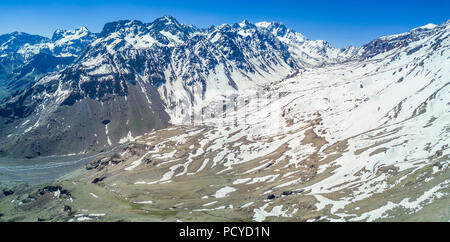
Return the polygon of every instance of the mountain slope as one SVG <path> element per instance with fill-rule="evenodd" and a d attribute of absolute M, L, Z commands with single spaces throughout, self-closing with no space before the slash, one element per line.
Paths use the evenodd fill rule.
<path fill-rule="evenodd" d="M 335 49 L 321 41 L 311 41 L 279 24 L 263 22 L 255 24 L 244 22 L 201 29 L 181 24 L 171 17 L 166 16 L 149 23 L 134 21 L 119 21 L 106 24 L 102 32 L 64 69 L 45 75 L 31 87 L 10 97 L 0 108 L 1 154 L 11 156 L 32 156 L 98 151 L 119 143 L 128 143 L 117 153 L 96 158 L 84 168 L 57 181 L 74 194 L 69 204 L 82 215 L 65 214 L 53 220 L 73 221 L 79 218 L 111 221 L 119 219 L 133 220 L 194 221 L 449 221 L 450 172 L 449 167 L 450 21 L 437 26 L 427 25 L 402 34 L 381 37 L 359 48 Z M 39 205 L 39 200 L 16 203 L 10 198 L 0 202 L 18 210 Z M 60 211 L 65 200 L 50 193 L 53 211 Z M 83 214 L 87 210 L 102 217 Z"/>
<path fill-rule="evenodd" d="M 119 21 L 106 24 L 96 40 L 87 46 L 71 64 L 60 71 L 48 74 L 30 88 L 9 98 L 0 110 L 0 114 L 4 127 L 0 133 L 7 137 L 2 143 L 4 155 L 22 155 L 31 156 L 70 151 L 75 152 L 86 152 L 132 139 L 156 128 L 168 126 L 169 118 L 172 124 L 185 122 L 191 119 L 192 113 L 201 112 L 192 108 L 202 102 L 205 107 L 218 95 L 237 95 L 241 90 L 255 89 L 275 79 L 280 80 L 301 68 L 303 64 L 292 57 L 288 47 L 269 31 L 259 28 L 252 24 L 223 25 L 206 29 L 200 29 L 182 24 L 172 17 L 166 16 L 149 23 L 143 23 L 139 21 Z M 66 120 L 79 120 L 77 108 L 83 106 L 86 102 L 96 106 L 88 120 L 81 120 L 72 123 Z M 130 110 L 127 118 L 118 118 L 121 112 L 129 112 L 111 109 L 105 110 L 101 109 L 106 101 L 113 106 L 124 106 L 124 110 Z M 45 145 L 48 142 L 53 143 L 56 138 L 65 148 Z M 94 128 L 88 132 L 78 132 L 80 125 Z M 58 36 L 67 36 L 56 31 L 53 40 L 57 45 L 60 41 Z M 99 124 L 105 120 L 111 122 L 107 129 Z M 107 112 L 99 118 L 91 116 L 98 112 Z M 69 34 L 80 36 L 79 30 Z M 132 124 L 123 126 L 124 121 Z M 43 147 L 53 147 L 42 151 Z M 62 58 L 69 55 L 59 54 Z M 67 143 L 61 139 L 68 139 Z"/>
<path fill-rule="evenodd" d="M 341 49 L 337 49 L 331 46 L 331 44 L 322 40 L 310 40 L 301 34 L 290 29 L 281 23 L 273 22 L 272 23 L 266 22 L 260 22 L 255 24 L 258 28 L 265 29 L 270 32 L 289 47 L 290 51 L 301 64 L 310 67 L 342 62 L 347 60 L 357 54 L 360 48 L 352 47 Z"/>
<path fill-rule="evenodd" d="M 396 48 L 381 48 L 376 55 L 366 54 L 365 59 L 317 68 L 308 68 L 282 81 L 276 80 L 252 93 L 244 92 L 232 106 L 217 109 L 213 119 L 208 115 L 194 121 L 194 125 L 179 125 L 150 133 L 130 144 L 117 154 L 94 160 L 88 167 L 89 171 L 81 180 L 85 182 L 100 180 L 105 191 L 113 192 L 130 203 L 149 201 L 138 211 L 167 209 L 171 208 L 178 218 L 194 221 L 199 218 L 205 220 L 251 219 L 257 221 L 449 221 L 450 214 L 446 206 L 450 192 L 449 153 L 450 127 L 449 98 L 450 25 L 445 23 L 420 33 L 420 38 L 402 39 L 405 44 L 394 44 Z M 223 100 L 219 97 L 216 101 L 221 105 Z"/>
<path fill-rule="evenodd" d="M 86 46 L 96 38 L 96 35 L 88 31 L 85 27 L 74 30 L 56 30 L 51 39 L 40 36 L 16 32 L 0 36 L 0 88 L 5 94 L 0 94 L 0 98 L 17 91 L 20 91 L 31 85 L 43 76 L 48 73 L 62 69 L 71 63 L 81 52 Z"/>

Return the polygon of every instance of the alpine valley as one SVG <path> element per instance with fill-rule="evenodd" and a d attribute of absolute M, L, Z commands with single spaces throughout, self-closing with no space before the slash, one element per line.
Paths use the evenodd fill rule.
<path fill-rule="evenodd" d="M 0 36 L 0 183 L 0 221 L 446 221 L 450 221 L 450 21 L 438 25 L 428 24 L 405 33 L 380 37 L 363 46 L 338 49 L 321 40 L 311 40 L 278 22 L 239 23 L 199 28 L 180 23 L 173 17 L 165 16 L 148 23 L 133 20 L 107 23 L 100 33 L 92 33 L 85 27 L 74 30 L 57 30 L 51 38 L 16 32 Z"/>

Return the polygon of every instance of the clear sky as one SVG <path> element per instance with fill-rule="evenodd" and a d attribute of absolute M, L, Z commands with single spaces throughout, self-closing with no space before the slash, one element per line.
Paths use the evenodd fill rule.
<path fill-rule="evenodd" d="M 343 47 L 349 45 L 362 45 L 380 36 L 405 32 L 410 29 L 430 23 L 439 24 L 450 19 L 450 0 L 427 0 L 423 1 L 409 0 L 313 0 L 306 1 L 296 0 L 224 0 L 220 1 L 210 0 L 128 0 L 124 1 L 110 0 L 0 0 L 0 34 L 18 31 L 42 35 L 50 37 L 56 28 L 69 29 L 84 26 L 94 32 L 100 32 L 103 26 L 107 22 L 125 19 L 133 19 L 150 22 L 156 18 L 165 15 L 171 15 L 183 23 L 203 27 L 225 23 L 241 22 L 244 18 L 251 22 L 264 21 L 280 21 L 311 39 L 323 39 L 328 41 L 336 47 Z"/>

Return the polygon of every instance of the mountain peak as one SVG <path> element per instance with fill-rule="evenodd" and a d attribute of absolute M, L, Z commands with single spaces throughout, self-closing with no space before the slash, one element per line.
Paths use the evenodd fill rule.
<path fill-rule="evenodd" d="M 424 28 L 431 29 L 436 27 L 438 26 L 432 23 L 429 23 L 425 25 L 418 28 Z"/>
<path fill-rule="evenodd" d="M 164 16 L 159 18 L 158 18 L 154 21 L 152 23 L 148 24 L 148 28 L 152 30 L 157 32 L 164 31 L 169 32 L 172 34 L 176 35 L 180 33 L 183 35 L 187 34 L 191 32 L 196 28 L 194 27 L 179 23 L 174 17 L 167 15 Z"/>
<path fill-rule="evenodd" d="M 231 28 L 240 28 L 244 29 L 255 28 L 257 27 L 252 23 L 247 20 L 245 20 L 241 21 L 242 22 L 232 24 Z"/>
<path fill-rule="evenodd" d="M 81 37 L 86 35 L 90 33 L 90 31 L 85 27 L 83 26 L 76 29 L 71 30 L 57 29 L 53 34 L 51 39 L 54 42 L 66 37 L 67 36 L 72 36 L 77 37 L 75 36 Z"/>
<path fill-rule="evenodd" d="M 419 31 L 425 31 L 433 29 L 437 27 L 437 25 L 430 23 L 427 24 L 419 27 L 417 27 L 412 29 L 408 32 Z"/>
<path fill-rule="evenodd" d="M 119 31 L 119 30 L 134 27 L 140 27 L 144 26 L 143 22 L 142 22 L 138 20 L 120 20 L 118 21 L 117 21 L 106 23 L 99 35 L 99 37 L 104 37 L 111 33 Z"/>
<path fill-rule="evenodd" d="M 22 32 L 15 31 L 15 32 L 10 33 L 8 34 L 0 35 L 0 47 L 1 45 L 0 51 L 6 52 L 10 52 L 10 51 L 14 52 L 18 50 L 22 47 L 27 44 L 32 45 L 42 43 L 49 41 L 49 39 L 45 37 L 37 35 L 34 35 Z"/>
<path fill-rule="evenodd" d="M 260 22 L 255 23 L 256 26 L 262 28 L 267 28 L 273 23 L 265 21 L 262 21 Z"/>
<path fill-rule="evenodd" d="M 169 15 L 165 15 L 165 16 L 155 19 L 152 23 L 149 24 L 152 26 L 176 26 L 178 27 L 183 26 L 175 18 Z"/>
<path fill-rule="evenodd" d="M 179 23 L 176 18 L 175 18 L 172 16 L 168 15 L 164 15 L 164 16 L 157 19 L 155 20 L 165 21 L 169 24 L 174 23 Z"/>
<path fill-rule="evenodd" d="M 239 24 L 240 27 L 244 27 L 251 24 L 248 22 L 250 21 L 244 20 L 240 23 Z"/>
<path fill-rule="evenodd" d="M 296 32 L 289 29 L 281 22 L 271 22 L 263 21 L 255 24 L 255 26 L 257 26 L 259 28 L 265 29 L 271 32 L 276 36 L 284 36 L 289 32 Z"/>

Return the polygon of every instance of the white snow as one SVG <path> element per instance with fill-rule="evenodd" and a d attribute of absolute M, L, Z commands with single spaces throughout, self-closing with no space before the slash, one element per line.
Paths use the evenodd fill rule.
<path fill-rule="evenodd" d="M 204 207 L 212 205 L 218 202 L 219 201 L 212 201 L 214 202 L 210 202 L 202 205 Z"/>
<path fill-rule="evenodd" d="M 142 160 L 149 154 L 153 152 L 151 151 L 148 152 L 132 163 L 131 166 L 130 166 L 124 169 L 127 171 L 129 171 L 133 170 L 142 163 Z"/>
<path fill-rule="evenodd" d="M 142 201 L 140 202 L 134 202 L 137 204 L 153 204 L 153 201 Z"/>
<path fill-rule="evenodd" d="M 238 179 L 233 182 L 234 185 L 241 184 L 245 183 L 253 179 L 251 178 L 240 178 L 242 179 Z"/>
<path fill-rule="evenodd" d="M 238 189 L 235 189 L 235 188 L 228 186 L 222 188 L 217 191 L 216 191 L 215 195 L 212 195 L 217 198 L 222 198 L 226 197 L 229 193 L 234 192 Z"/>
<path fill-rule="evenodd" d="M 252 205 L 253 204 L 255 203 L 253 202 L 249 202 L 241 206 L 241 208 L 246 208 Z"/>
<path fill-rule="evenodd" d="M 271 211 L 268 212 L 264 210 L 269 206 L 269 204 L 265 204 L 265 205 L 259 208 L 254 209 L 254 213 L 253 220 L 257 222 L 263 222 L 266 218 L 271 216 L 284 217 L 292 217 L 297 211 L 297 209 L 293 209 L 295 210 L 291 212 L 293 213 L 288 213 L 288 210 L 290 209 L 283 210 L 283 205 L 274 206 Z"/>

